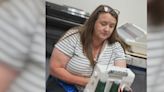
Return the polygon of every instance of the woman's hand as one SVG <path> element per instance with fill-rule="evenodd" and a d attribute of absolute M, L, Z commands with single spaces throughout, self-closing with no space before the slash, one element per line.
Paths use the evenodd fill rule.
<path fill-rule="evenodd" d="M 118 92 L 132 92 L 132 89 L 129 87 L 123 84 L 120 84 L 118 90 Z"/>

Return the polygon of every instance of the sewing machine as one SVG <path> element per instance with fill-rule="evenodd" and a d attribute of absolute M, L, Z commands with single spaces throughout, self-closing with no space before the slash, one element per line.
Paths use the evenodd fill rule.
<path fill-rule="evenodd" d="M 130 50 L 127 50 L 126 53 L 141 57 L 146 57 L 147 51 L 147 43 L 146 45 L 147 39 L 146 40 L 147 36 L 147 32 L 138 26 L 134 24 L 130 23 L 126 23 L 122 25 L 123 26 L 118 27 L 117 31 L 119 36 L 126 44 L 130 46 Z"/>
<path fill-rule="evenodd" d="M 91 79 L 87 85 L 86 86 L 84 90 L 84 92 L 118 92 L 118 88 L 121 87 L 122 91 L 123 90 L 122 92 L 131 92 L 131 91 L 130 87 L 134 80 L 135 76 L 135 75 L 130 69 L 126 68 L 122 68 L 114 66 L 103 65 L 97 64 L 95 67 L 95 69 L 91 77 Z M 119 86 L 120 85 L 121 85 L 123 86 Z"/>

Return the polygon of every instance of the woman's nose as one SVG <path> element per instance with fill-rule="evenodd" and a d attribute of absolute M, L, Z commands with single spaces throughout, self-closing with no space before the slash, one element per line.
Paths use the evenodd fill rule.
<path fill-rule="evenodd" d="M 110 27 L 109 26 L 105 26 L 105 31 L 109 31 L 110 29 Z"/>

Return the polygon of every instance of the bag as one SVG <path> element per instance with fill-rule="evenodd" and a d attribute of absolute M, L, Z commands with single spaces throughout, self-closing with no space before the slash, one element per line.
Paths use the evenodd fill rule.
<path fill-rule="evenodd" d="M 75 85 L 71 84 L 69 84 L 63 81 L 58 79 L 58 82 L 61 87 L 64 88 L 65 91 L 68 92 L 78 92 L 78 91 Z"/>

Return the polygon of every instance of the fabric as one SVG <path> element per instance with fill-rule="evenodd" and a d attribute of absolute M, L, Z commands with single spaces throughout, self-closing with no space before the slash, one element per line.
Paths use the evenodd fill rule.
<path fill-rule="evenodd" d="M 64 92 L 78 92 L 78 91 L 75 85 L 71 84 L 69 84 L 63 81 L 58 79 L 59 80 L 57 80 L 59 85 L 66 91 Z"/>
<path fill-rule="evenodd" d="M 164 35 L 163 37 L 164 33 L 164 25 L 156 26 L 150 26 L 149 24 L 148 28 L 148 32 L 147 43 L 148 45 L 147 46 L 148 50 L 147 55 L 148 55 L 147 64 L 147 92 L 164 92 L 164 87 L 163 89 L 164 81 L 164 75 L 163 77 L 164 73 L 163 71 L 164 69 L 164 62 L 163 64 L 164 58 Z"/>
<path fill-rule="evenodd" d="M 20 74 L 16 79 L 12 85 L 9 90 L 9 92 L 45 92 L 45 24 L 45 14 L 44 7 L 45 9 L 44 1 L 42 0 L 3 0 L 0 4 L 0 63 L 4 63 L 10 66 L 15 70 L 20 72 Z"/>
<path fill-rule="evenodd" d="M 73 74 L 77 75 L 82 76 L 90 77 L 92 73 L 93 69 L 90 65 L 90 63 L 86 56 L 83 53 L 82 49 L 82 45 L 80 41 L 80 34 L 76 31 L 79 31 L 76 29 L 71 29 L 64 35 L 70 34 L 69 32 L 75 33 L 73 35 L 62 37 L 65 39 L 60 39 L 56 45 L 55 44 L 55 48 L 59 49 L 60 51 L 64 53 L 70 57 L 71 57 L 70 61 L 67 64 L 66 69 Z M 111 45 L 104 43 L 103 49 L 102 49 L 100 54 L 96 62 L 102 64 L 106 64 L 112 65 L 120 59 L 125 59 L 125 55 L 123 49 L 120 44 L 120 43 L 117 42 Z"/>

